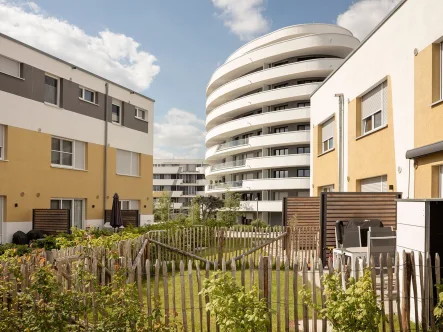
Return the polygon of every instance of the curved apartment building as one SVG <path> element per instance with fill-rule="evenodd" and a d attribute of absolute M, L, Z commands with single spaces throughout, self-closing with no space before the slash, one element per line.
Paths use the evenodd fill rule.
<path fill-rule="evenodd" d="M 228 189 L 242 194 L 242 222 L 247 222 L 258 217 L 272 224 L 281 224 L 282 202 L 283 197 L 309 195 L 310 177 L 310 95 L 331 72 L 340 66 L 346 56 L 359 45 L 359 41 L 348 30 L 334 25 L 322 24 L 305 24 L 283 28 L 251 41 L 234 52 L 213 74 L 208 84 L 206 92 L 206 162 L 210 165 L 206 170 L 207 183 L 206 194 L 221 195 Z"/>

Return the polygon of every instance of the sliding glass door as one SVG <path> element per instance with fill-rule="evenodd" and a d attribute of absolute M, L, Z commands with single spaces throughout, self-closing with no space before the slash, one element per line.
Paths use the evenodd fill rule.
<path fill-rule="evenodd" d="M 83 221 L 84 211 L 84 199 L 51 199 L 51 209 L 69 209 L 71 212 L 71 225 L 76 228 L 83 229 L 84 225 Z"/>

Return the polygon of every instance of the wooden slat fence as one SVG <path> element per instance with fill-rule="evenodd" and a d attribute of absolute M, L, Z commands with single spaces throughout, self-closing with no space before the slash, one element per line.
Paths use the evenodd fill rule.
<path fill-rule="evenodd" d="M 283 203 L 283 207 L 285 211 L 284 218 L 285 216 L 284 224 L 293 227 L 320 227 L 320 197 L 289 197 L 284 199 Z"/>
<path fill-rule="evenodd" d="M 139 218 L 140 220 L 139 214 L 139 210 L 121 210 L 122 222 L 125 227 L 129 224 L 130 224 L 134 227 L 139 227 L 140 223 Z M 105 223 L 111 221 L 111 216 L 112 210 L 105 210 Z"/>
<path fill-rule="evenodd" d="M 66 233 L 70 231 L 71 227 L 71 214 L 69 209 L 33 209 L 32 229 L 36 230 L 40 230 L 48 234 Z"/>

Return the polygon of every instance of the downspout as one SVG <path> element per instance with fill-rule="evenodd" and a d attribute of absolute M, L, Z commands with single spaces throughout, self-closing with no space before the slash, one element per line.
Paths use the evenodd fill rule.
<path fill-rule="evenodd" d="M 344 190 L 344 137 L 343 133 L 344 127 L 343 121 L 344 123 L 344 97 L 341 93 L 334 96 L 339 98 L 339 137 L 338 141 L 339 163 L 339 175 L 338 173 L 339 179 L 339 192 L 343 192 Z"/>
<path fill-rule="evenodd" d="M 107 179 L 108 157 L 108 104 L 109 88 L 108 83 L 105 83 L 105 123 L 104 144 L 104 158 L 103 179 L 103 199 L 104 219 L 104 223 L 106 222 L 105 217 L 106 206 L 107 184 Z"/>

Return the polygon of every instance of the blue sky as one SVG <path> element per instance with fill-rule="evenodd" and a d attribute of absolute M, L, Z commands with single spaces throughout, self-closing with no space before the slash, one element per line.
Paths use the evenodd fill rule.
<path fill-rule="evenodd" d="M 393 7 L 398 0 L 361 0 L 354 3 L 350 0 L 151 0 L 120 1 L 98 0 L 55 1 L 51 0 L 35 0 L 31 2 L 0 0 L 0 31 L 83 67 L 94 64 L 92 71 L 125 85 L 131 85 L 135 89 L 155 99 L 155 157 L 204 157 L 205 87 L 212 73 L 232 52 L 252 38 L 288 25 L 317 22 L 336 23 L 340 14 L 339 24 L 348 28 L 361 38 Z M 87 48 L 88 60 L 77 55 Z M 108 70 L 102 69 L 102 63 L 108 64 Z M 83 33 L 73 33 L 76 28 Z"/>

